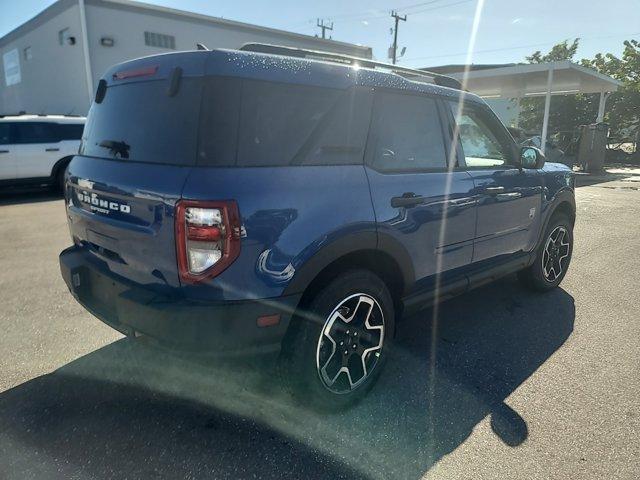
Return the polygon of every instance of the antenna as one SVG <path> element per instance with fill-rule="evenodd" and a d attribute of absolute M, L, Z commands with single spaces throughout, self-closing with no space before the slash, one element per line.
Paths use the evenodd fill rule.
<path fill-rule="evenodd" d="M 209 47 L 208 49 L 204 44 L 200 43 L 197 43 L 196 46 L 197 50 L 202 51 L 209 51 Z"/>

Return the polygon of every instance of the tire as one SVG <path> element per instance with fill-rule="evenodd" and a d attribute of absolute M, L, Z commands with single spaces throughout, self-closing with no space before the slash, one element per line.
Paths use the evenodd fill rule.
<path fill-rule="evenodd" d="M 56 174 L 55 180 L 54 187 L 58 192 L 64 193 L 65 179 L 65 175 L 67 166 L 66 165 L 63 167 L 59 168 Z"/>
<path fill-rule="evenodd" d="M 322 410 L 333 410 L 347 408 L 362 399 L 374 385 L 381 372 L 387 356 L 389 343 L 393 337 L 395 328 L 395 315 L 392 297 L 384 283 L 378 276 L 367 270 L 351 270 L 339 276 L 315 294 L 305 310 L 297 313 L 284 341 L 279 366 L 281 380 L 292 394 L 306 404 Z"/>
<path fill-rule="evenodd" d="M 555 213 L 547 226 L 541 243 L 537 248 L 535 262 L 529 267 L 519 272 L 518 277 L 525 286 L 536 291 L 547 291 L 557 287 L 562 281 L 567 272 L 571 259 L 573 247 L 573 225 L 568 216 L 562 213 Z"/>

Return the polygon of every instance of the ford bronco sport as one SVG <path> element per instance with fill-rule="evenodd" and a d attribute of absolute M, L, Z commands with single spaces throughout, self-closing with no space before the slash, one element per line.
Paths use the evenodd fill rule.
<path fill-rule="evenodd" d="M 285 378 L 295 378 L 296 390 L 319 404 L 347 404 L 366 393 L 381 371 L 399 318 L 435 301 L 443 300 L 515 271 L 527 286 L 541 291 L 556 287 L 566 274 L 572 252 L 575 211 L 573 174 L 565 165 L 547 163 L 536 148 L 518 148 L 509 133 L 482 99 L 459 89 L 452 78 L 338 55 L 253 44 L 244 51 L 219 50 L 184 52 L 152 56 L 116 65 L 100 81 L 78 152 L 66 173 L 66 207 L 73 246 L 60 253 L 61 274 L 75 298 L 99 319 L 130 337 L 143 337 L 168 347 L 224 354 L 278 352 Z"/>

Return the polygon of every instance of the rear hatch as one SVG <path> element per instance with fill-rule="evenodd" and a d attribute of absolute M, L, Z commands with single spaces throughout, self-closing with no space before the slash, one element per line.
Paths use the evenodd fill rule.
<path fill-rule="evenodd" d="M 206 56 L 203 52 L 185 52 L 144 58 L 115 66 L 104 75 L 89 113 L 79 153 L 70 164 L 66 190 L 70 229 L 75 243 L 84 247 L 107 264 L 111 271 L 134 282 L 162 290 L 179 286 L 174 229 L 174 210 L 186 179 L 196 161 L 198 125 L 202 92 L 202 78 Z"/>

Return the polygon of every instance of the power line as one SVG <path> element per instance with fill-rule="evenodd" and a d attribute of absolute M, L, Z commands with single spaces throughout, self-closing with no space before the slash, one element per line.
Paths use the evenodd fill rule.
<path fill-rule="evenodd" d="M 542 43 L 523 45 L 511 47 L 506 47 L 491 49 L 478 50 L 473 52 L 474 54 L 481 53 L 490 53 L 520 49 L 541 47 L 549 45 L 556 45 L 556 41 Z M 620 34 L 592 36 L 583 37 L 579 35 L 570 35 L 571 38 L 578 38 L 581 40 L 587 40 L 605 38 L 620 38 L 629 36 L 640 35 L 640 32 L 636 33 Z M 468 52 L 461 52 L 457 53 L 444 54 L 416 57 L 406 58 L 405 61 L 415 60 L 419 60 L 435 58 L 451 57 L 467 55 Z"/>
<path fill-rule="evenodd" d="M 461 0 L 456 2 L 448 4 L 436 6 L 425 9 L 412 12 L 411 13 L 412 15 L 422 13 L 447 7 L 449 7 L 465 3 L 475 2 L 477 0 Z"/>
<path fill-rule="evenodd" d="M 341 20 L 349 21 L 362 20 L 381 18 L 385 18 L 388 14 L 388 10 L 379 9 L 375 10 L 372 10 L 335 15 L 330 16 L 326 16 L 327 19 L 332 21 Z M 395 11 L 400 12 L 420 7 L 442 2 L 448 0 L 431 0 L 423 2 L 407 5 L 396 8 Z M 308 19 L 303 22 L 299 22 L 300 24 L 304 23 L 308 23 L 312 21 L 312 19 Z M 436 7 L 439 8 L 445 7 L 449 5 L 444 5 Z M 463 0 L 466 1 L 476 1 L 474 0 Z"/>

